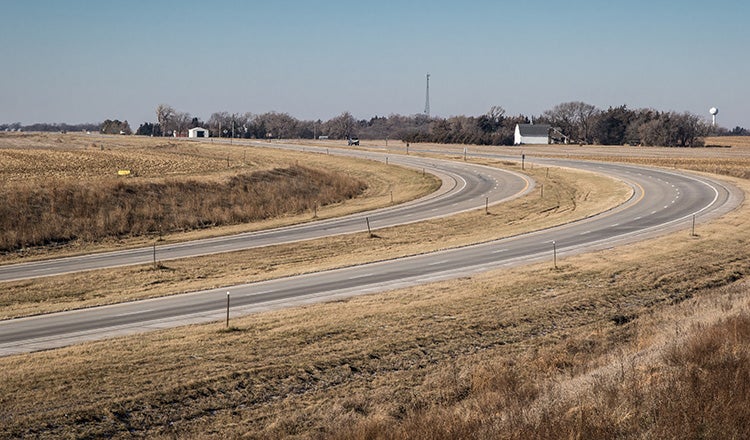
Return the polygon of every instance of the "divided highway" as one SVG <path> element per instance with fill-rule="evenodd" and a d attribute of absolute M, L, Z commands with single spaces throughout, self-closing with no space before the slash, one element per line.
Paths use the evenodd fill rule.
<path fill-rule="evenodd" d="M 632 186 L 634 194 L 629 201 L 613 210 L 570 224 L 487 243 L 405 258 L 268 281 L 142 301 L 0 322 L 0 355 L 52 348 L 77 342 L 174 326 L 223 319 L 225 311 L 227 292 L 231 293 L 231 310 L 234 315 L 339 297 L 375 292 L 472 274 L 494 268 L 552 259 L 553 240 L 559 255 L 606 248 L 678 229 L 688 228 L 694 216 L 700 221 L 726 213 L 738 205 L 743 197 L 741 191 L 715 180 L 681 172 L 617 164 L 545 159 L 535 159 L 536 164 L 584 169 L 612 176 Z M 433 162 L 432 172 L 440 173 L 445 188 L 439 194 L 396 209 L 395 221 L 416 221 L 421 218 L 484 206 L 485 196 L 495 203 L 528 190 L 531 185 L 519 176 L 456 162 L 453 167 L 443 161 L 403 157 L 406 165 L 419 168 Z M 348 217 L 355 229 L 361 231 L 363 215 Z M 256 234 L 245 234 L 244 242 L 253 241 Z M 332 227 L 337 234 L 345 229 L 343 225 Z M 380 210 L 383 215 L 390 210 Z"/>

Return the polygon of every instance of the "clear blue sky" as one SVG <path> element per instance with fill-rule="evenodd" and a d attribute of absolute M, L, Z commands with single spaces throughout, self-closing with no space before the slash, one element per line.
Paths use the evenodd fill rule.
<path fill-rule="evenodd" d="M 718 123 L 729 128 L 740 125 L 750 129 L 750 3 L 745 0 L 638 0 L 605 2 L 590 0 L 551 1 L 377 1 L 227 0 L 222 2 L 143 0 L 120 2 L 84 0 L 2 0 L 0 87 L 0 122 L 99 122 L 108 118 L 127 119 L 135 130 L 141 122 L 155 121 L 154 108 L 162 102 L 205 119 L 213 112 L 286 112 L 300 119 L 327 119 L 349 110 L 356 118 L 419 113 L 424 109 L 426 72 L 431 74 L 431 108 L 433 116 L 480 115 L 496 104 L 505 108 L 508 114 L 536 115 L 565 101 L 582 101 L 604 108 L 625 104 L 631 108 L 650 107 L 662 110 L 689 111 L 709 118 L 708 108 L 719 107 Z"/>

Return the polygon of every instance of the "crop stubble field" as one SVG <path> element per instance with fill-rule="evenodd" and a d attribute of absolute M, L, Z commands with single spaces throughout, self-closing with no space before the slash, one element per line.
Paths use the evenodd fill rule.
<path fill-rule="evenodd" d="M 699 229 L 698 239 L 681 233 L 625 248 L 565 259 L 559 271 L 543 265 L 494 272 L 466 279 L 243 318 L 229 331 L 208 325 L 0 359 L 3 374 L 2 432 L 6 436 L 131 435 L 198 437 L 244 436 L 250 438 L 454 438 L 474 436 L 487 438 L 634 437 L 684 438 L 693 436 L 747 438 L 748 401 L 748 301 L 745 277 L 750 266 L 745 204 L 740 210 Z M 747 181 L 735 180 L 747 192 Z M 586 149 L 577 154 L 592 156 Z"/>
<path fill-rule="evenodd" d="M 377 162 L 347 160 L 333 156 L 315 155 L 254 148 L 245 146 L 207 143 L 201 144 L 164 138 L 105 137 L 67 134 L 17 135 L 0 134 L 0 194 L 35 193 L 46 187 L 86 187 L 92 190 L 120 185 L 155 184 L 163 186 L 190 183 L 199 190 L 201 185 L 210 185 L 248 174 L 293 169 L 302 163 L 316 169 L 323 169 L 351 180 L 367 181 L 368 185 L 358 198 L 320 206 L 314 212 L 322 219 L 389 205 L 406 201 L 432 191 L 438 183 L 434 178 L 396 167 L 389 167 Z M 98 237 L 94 240 L 73 239 L 65 241 L 54 247 L 23 247 L 20 252 L 0 252 L 0 260 L 31 259 L 37 254 L 46 257 L 151 244 L 156 238 L 162 243 L 276 227 L 312 220 L 314 210 L 312 206 L 304 212 L 287 212 L 258 221 L 230 223 L 220 227 L 192 228 L 153 231 L 145 234 L 120 234 L 115 237 Z M 136 179 L 116 176 L 119 170 L 129 170 Z M 113 210 L 122 208 L 114 205 Z"/>

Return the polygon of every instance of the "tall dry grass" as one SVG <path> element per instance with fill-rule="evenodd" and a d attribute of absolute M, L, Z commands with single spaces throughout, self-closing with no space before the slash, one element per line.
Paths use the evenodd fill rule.
<path fill-rule="evenodd" d="M 653 412 L 665 406 L 661 400 L 650 402 L 664 384 L 663 396 L 679 391 L 673 412 L 734 405 L 713 400 L 737 398 L 737 405 L 747 405 L 746 396 L 732 396 L 731 390 L 745 391 L 733 378 L 746 379 L 741 369 L 748 342 L 738 320 L 736 336 L 723 348 L 689 341 L 726 321 L 748 313 L 748 285 L 739 280 L 750 271 L 748 231 L 735 231 L 742 220 L 738 214 L 729 226 L 702 225 L 699 239 L 683 233 L 625 249 L 567 258 L 556 271 L 548 263 L 391 292 L 234 319 L 231 332 L 219 324 L 183 328 L 0 359 L 0 436 L 36 438 L 137 436 L 155 438 L 665 438 L 672 420 L 654 419 Z M 729 439 L 744 427 L 742 418 L 726 422 L 719 413 L 707 413 L 702 424 L 681 438 L 700 438 L 700 429 L 723 429 Z M 692 362 L 705 371 L 718 382 L 679 383 L 681 370 Z M 711 356 L 737 353 L 739 362 L 712 363 Z M 699 362 L 681 355 L 681 349 L 696 346 Z"/>
<path fill-rule="evenodd" d="M 582 333 L 570 335 L 556 347 L 521 354 L 517 357 L 486 361 L 474 366 L 467 366 L 452 373 L 446 367 L 440 383 L 447 401 L 431 401 L 427 406 L 411 408 L 401 417 L 358 416 L 355 422 L 325 430 L 327 434 L 310 437 L 332 439 L 511 439 L 593 439 L 597 438 L 720 439 L 750 439 L 750 319 L 747 286 L 735 284 L 714 290 L 725 298 L 722 302 L 726 312 L 736 306 L 742 309 L 711 320 L 707 323 L 693 322 L 685 330 L 665 332 L 671 339 L 665 345 L 629 352 L 629 343 L 610 341 L 618 332 L 595 335 Z M 666 313 L 661 319 L 680 319 L 674 316 L 707 304 L 699 301 L 682 309 Z M 645 325 L 646 338 L 653 338 L 660 332 Z M 628 334 L 627 327 L 619 332 L 621 337 Z M 735 297 L 733 306 L 726 296 Z M 632 335 L 625 341 L 639 338 Z"/>
<path fill-rule="evenodd" d="M 144 181 L 108 179 L 95 181 L 55 180 L 30 185 L 19 183 L 4 185 L 0 190 L 0 251 L 7 252 L 30 246 L 41 246 L 78 240 L 93 242 L 106 238 L 157 234 L 253 221 L 311 210 L 317 205 L 327 205 L 355 197 L 366 189 L 366 183 L 349 176 L 296 165 L 288 167 L 237 175 L 223 181 L 213 182 L 190 179 L 165 179 Z"/>

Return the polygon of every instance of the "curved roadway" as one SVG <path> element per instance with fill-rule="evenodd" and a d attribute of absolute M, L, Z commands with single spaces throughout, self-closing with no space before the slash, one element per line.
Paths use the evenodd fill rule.
<path fill-rule="evenodd" d="M 525 176 L 504 170 L 476 165 L 443 160 L 404 156 L 390 157 L 381 154 L 379 160 L 384 161 L 386 157 L 390 163 L 432 173 L 443 181 L 438 191 L 420 199 L 404 204 L 358 214 L 275 229 L 152 247 L 148 247 L 0 266 L 0 282 L 51 276 L 81 271 L 151 263 L 155 260 L 164 261 L 227 252 L 356 232 L 367 230 L 367 221 L 373 230 L 450 215 L 482 207 L 487 203 L 494 204 L 523 195 L 534 187 L 533 181 Z M 376 155 L 359 151 L 342 150 L 338 153 L 354 157 L 375 159 Z"/>
<path fill-rule="evenodd" d="M 566 166 L 603 173 L 621 180 L 633 186 L 634 194 L 630 200 L 616 209 L 569 224 L 518 236 L 476 245 L 399 259 L 268 281 L 142 301 L 0 322 L 0 354 L 10 354 L 62 346 L 81 341 L 194 323 L 225 319 L 227 292 L 231 294 L 231 310 L 234 315 L 339 297 L 386 290 L 461 276 L 500 267 L 536 261 L 553 260 L 553 242 L 558 255 L 611 247 L 617 244 L 634 241 L 673 230 L 689 228 L 694 216 L 701 220 L 718 216 L 736 207 L 743 197 L 740 191 L 714 180 L 686 173 L 626 165 L 549 159 L 535 159 L 534 163 L 553 166 Z M 486 178 L 472 179 L 473 167 L 466 179 L 479 184 Z M 475 198 L 482 193 L 465 189 Z"/>

